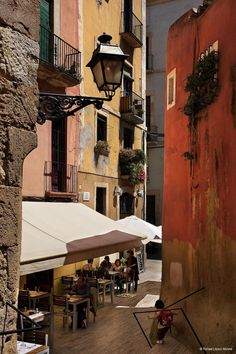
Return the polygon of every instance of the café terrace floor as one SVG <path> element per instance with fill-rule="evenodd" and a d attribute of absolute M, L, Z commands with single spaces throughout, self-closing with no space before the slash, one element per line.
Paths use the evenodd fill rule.
<path fill-rule="evenodd" d="M 149 353 L 172 354 L 191 354 L 192 352 L 177 341 L 168 333 L 166 337 L 166 342 L 162 345 L 156 345 L 151 349 L 132 312 L 149 310 L 141 308 L 135 308 L 136 304 L 143 299 L 146 294 L 159 295 L 160 288 L 161 284 L 160 279 L 160 273 L 156 272 L 152 280 L 148 279 L 152 275 L 152 271 L 147 272 L 141 276 L 141 278 L 137 293 L 133 293 L 134 297 L 128 297 L 124 298 L 115 296 L 113 306 L 109 301 L 109 294 L 106 298 L 106 302 L 104 307 L 98 309 L 96 320 L 94 323 L 91 314 L 89 327 L 86 329 L 79 329 L 75 332 L 68 328 L 62 328 L 62 318 L 56 318 L 54 326 L 54 347 L 49 349 L 51 354 L 145 354 Z M 137 316 L 146 336 L 148 337 L 152 321 L 147 318 L 148 313 L 142 313 Z M 156 267 L 157 263 L 153 260 L 151 263 Z M 116 307 L 118 306 L 128 306 L 126 307 Z"/>

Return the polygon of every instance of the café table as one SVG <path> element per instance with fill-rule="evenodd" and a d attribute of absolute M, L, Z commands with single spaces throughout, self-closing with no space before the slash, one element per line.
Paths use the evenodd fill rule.
<path fill-rule="evenodd" d="M 51 302 L 51 293 L 42 291 L 38 291 L 30 290 L 29 292 L 30 302 L 32 306 L 30 306 L 34 309 L 36 308 L 36 304 L 37 300 L 44 298 L 49 298 L 50 300 L 50 304 Z"/>
<path fill-rule="evenodd" d="M 87 326 L 89 325 L 89 320 L 90 302 L 90 298 L 88 297 L 84 297 L 77 295 L 71 295 L 68 300 L 68 305 L 72 305 L 73 311 L 72 309 L 73 315 L 73 325 L 72 330 L 75 331 L 78 327 L 78 318 L 77 309 L 77 305 L 85 303 L 87 304 L 86 310 L 86 314 Z"/>
<path fill-rule="evenodd" d="M 107 288 L 108 285 L 110 289 L 111 302 L 113 305 L 114 291 L 114 284 L 113 280 L 105 279 L 98 279 L 98 285 L 102 290 L 102 304 L 104 307 L 105 301 L 105 296 Z"/>
<path fill-rule="evenodd" d="M 17 341 L 17 353 L 20 354 L 49 354 L 49 348 L 48 346 L 32 343 L 21 341 Z"/>
<path fill-rule="evenodd" d="M 52 313 L 47 311 L 40 311 L 36 312 L 36 311 L 27 310 L 22 312 L 25 316 L 29 317 L 30 319 L 37 323 L 43 322 L 46 318 L 49 318 L 48 326 L 47 324 L 48 330 L 49 340 L 50 346 L 53 346 L 54 334 L 54 324 L 53 320 Z M 24 328 L 24 323 L 22 315 L 21 316 L 21 327 Z"/>
<path fill-rule="evenodd" d="M 110 277 L 113 281 L 114 282 L 115 282 L 115 278 L 120 275 L 120 272 L 118 271 L 109 271 L 109 275 Z"/>

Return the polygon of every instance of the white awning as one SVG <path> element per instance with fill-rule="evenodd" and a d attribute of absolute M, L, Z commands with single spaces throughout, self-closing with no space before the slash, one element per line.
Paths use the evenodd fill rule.
<path fill-rule="evenodd" d="M 116 222 L 121 226 L 126 227 L 127 232 L 139 232 L 146 236 L 146 239 L 142 240 L 142 244 L 146 244 L 149 242 L 162 243 L 162 226 L 157 226 L 143 220 L 133 215 L 117 221 Z"/>
<path fill-rule="evenodd" d="M 139 247 L 144 236 L 138 232 L 127 231 L 125 227 L 119 225 L 113 220 L 80 203 L 63 203 L 41 202 L 22 202 L 22 238 L 21 261 L 20 273 L 22 275 L 53 268 L 87 259 L 101 256 L 135 247 Z"/>

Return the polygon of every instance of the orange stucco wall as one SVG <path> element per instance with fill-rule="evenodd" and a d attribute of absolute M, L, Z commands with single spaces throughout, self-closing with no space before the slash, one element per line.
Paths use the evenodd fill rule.
<path fill-rule="evenodd" d="M 236 118 L 235 101 L 236 33 L 235 29 L 236 9 L 234 0 L 215 0 L 212 5 L 199 15 L 195 15 L 190 11 L 173 24 L 169 32 L 167 62 L 167 75 L 176 67 L 176 104 L 165 112 L 165 165 L 164 188 L 163 253 L 163 277 L 162 296 L 171 303 L 203 287 L 202 291 L 179 303 L 185 310 L 204 346 L 210 348 L 234 347 L 235 341 L 235 318 L 232 314 L 236 289 L 234 270 L 235 266 L 236 236 L 236 191 L 235 187 L 236 173 Z M 187 77 L 192 71 L 201 53 L 218 40 L 219 54 L 219 89 L 218 96 L 214 102 L 198 114 L 198 121 L 194 135 L 194 143 L 190 144 L 190 131 L 188 127 L 188 117 L 182 112 L 188 96 L 184 89 Z M 195 350 L 199 349 L 199 344 L 189 329 L 186 321 L 180 316 L 177 322 L 177 335 Z M 194 151 L 194 158 L 191 162 L 182 155 L 188 151 Z M 207 324 L 204 314 L 208 314 Z"/>

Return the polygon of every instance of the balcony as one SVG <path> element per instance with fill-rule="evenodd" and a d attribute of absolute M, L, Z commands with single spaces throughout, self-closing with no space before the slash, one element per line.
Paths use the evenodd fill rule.
<path fill-rule="evenodd" d="M 45 196 L 49 198 L 60 199 L 65 199 L 72 200 L 76 199 L 77 193 L 77 166 L 70 165 L 63 163 L 48 161 L 46 161 L 44 166 L 45 186 Z"/>
<path fill-rule="evenodd" d="M 121 118 L 127 122 L 133 125 L 141 124 L 144 123 L 143 114 L 143 104 L 144 100 L 134 92 L 128 92 L 125 91 L 121 92 L 120 102 L 120 106 Z"/>
<path fill-rule="evenodd" d="M 139 48 L 142 46 L 143 26 L 143 25 L 139 19 L 132 13 L 130 13 L 122 12 L 121 20 L 121 24 L 120 35 L 132 48 Z"/>
<path fill-rule="evenodd" d="M 59 37 L 49 31 L 45 27 L 40 26 L 40 61 L 38 73 L 38 78 L 47 82 L 54 86 L 66 87 L 71 86 L 77 85 L 81 80 L 81 54 L 78 50 L 67 43 Z"/>

